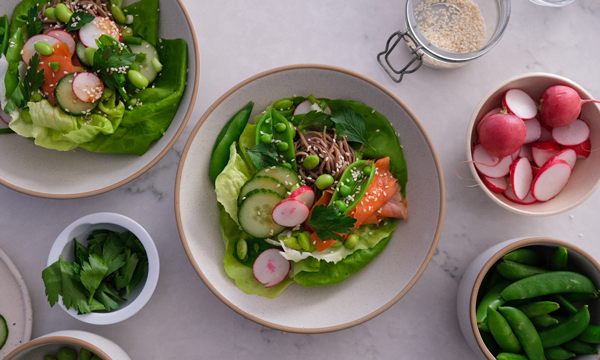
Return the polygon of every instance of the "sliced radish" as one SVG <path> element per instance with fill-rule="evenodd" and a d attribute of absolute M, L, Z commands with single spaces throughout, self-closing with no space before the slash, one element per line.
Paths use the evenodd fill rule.
<path fill-rule="evenodd" d="M 526 136 L 524 142 L 524 144 L 528 144 L 538 140 L 540 137 L 542 133 L 542 127 L 538 119 L 534 117 L 535 118 L 525 121 L 525 123 L 527 131 Z"/>
<path fill-rule="evenodd" d="M 529 161 L 532 162 L 534 161 L 534 158 L 533 158 L 531 146 L 527 145 L 523 145 L 520 150 L 519 157 L 524 157 L 528 158 Z"/>
<path fill-rule="evenodd" d="M 536 104 L 532 98 L 528 94 L 523 91 L 519 89 L 509 89 L 505 94 L 503 98 L 503 104 L 507 109 L 511 113 L 519 117 L 524 120 L 533 119 L 537 114 L 537 109 Z"/>
<path fill-rule="evenodd" d="M 521 148 L 517 149 L 511 156 L 512 161 L 513 161 L 517 160 L 520 156 L 519 157 L 521 150 Z"/>
<path fill-rule="evenodd" d="M 38 42 L 44 42 L 51 46 L 61 42 L 60 40 L 55 37 L 43 34 L 39 34 L 41 35 L 36 35 L 28 39 L 25 43 L 22 49 L 22 58 L 24 62 L 28 65 L 31 58 L 36 54 L 35 45 Z"/>
<path fill-rule="evenodd" d="M 590 128 L 588 124 L 582 120 L 578 119 L 568 125 L 560 127 L 556 127 L 552 129 L 552 134 L 553 138 L 558 144 L 562 145 L 571 146 L 583 143 L 583 142 L 589 138 L 590 132 Z"/>
<path fill-rule="evenodd" d="M 544 142 L 537 142 L 531 145 L 533 159 L 536 165 L 541 168 L 545 164 L 547 160 L 561 151 L 561 147 L 557 143 L 553 141 L 548 141 Z"/>
<path fill-rule="evenodd" d="M 543 142 L 544 141 L 549 141 L 553 140 L 552 133 L 552 128 L 548 127 L 542 123 L 540 121 L 541 127 L 541 134 L 538 140 L 539 141 Z"/>
<path fill-rule="evenodd" d="M 319 111 L 320 109 L 318 110 L 314 108 L 312 103 L 308 100 L 306 100 L 298 104 L 293 113 L 293 115 L 296 115 L 305 114 L 311 111 L 315 110 Z M 329 115 L 331 114 L 331 109 L 328 105 L 324 111 L 324 112 Z"/>
<path fill-rule="evenodd" d="M 310 209 L 302 202 L 294 198 L 288 198 L 281 201 L 273 208 L 272 217 L 273 221 L 280 226 L 289 227 L 294 227 L 303 223 L 309 217 Z"/>
<path fill-rule="evenodd" d="M 506 176 L 509 172 L 509 168 L 512 161 L 512 156 L 507 156 L 501 159 L 490 155 L 480 144 L 475 146 L 473 153 L 473 161 L 475 166 L 479 172 L 485 176 L 492 178 L 500 178 Z"/>
<path fill-rule="evenodd" d="M 502 194 L 510 201 L 518 204 L 525 205 L 529 205 L 537 202 L 537 200 L 532 196 L 530 192 L 528 194 L 523 200 L 518 199 L 514 193 L 513 188 L 509 186 L 505 192 Z"/>
<path fill-rule="evenodd" d="M 531 164 L 527 158 L 520 158 L 512 163 L 510 168 L 511 180 L 513 191 L 516 197 L 520 200 L 524 200 L 530 191 L 531 185 L 533 178 Z"/>
<path fill-rule="evenodd" d="M 306 205 L 309 209 L 312 208 L 313 202 L 314 204 L 315 195 L 313 189 L 308 186 L 301 186 L 301 187 L 295 190 L 290 196 L 290 198 L 295 198 L 295 199 L 300 201 Z"/>
<path fill-rule="evenodd" d="M 591 153 L 591 142 L 589 138 L 587 140 L 580 144 L 572 146 L 566 146 L 563 148 L 573 149 L 577 154 L 577 158 L 579 159 L 583 159 L 588 158 Z"/>
<path fill-rule="evenodd" d="M 573 169 L 575 165 L 577 158 L 577 153 L 572 149 L 564 149 L 555 155 L 546 162 L 551 162 L 557 159 L 563 160 L 567 162 L 571 167 Z"/>
<path fill-rule="evenodd" d="M 96 42 L 102 35 L 107 35 L 119 41 L 121 35 L 120 31 L 116 23 L 107 18 L 100 17 L 96 17 L 93 21 L 84 25 L 79 31 L 79 38 L 84 46 L 93 48 L 98 49 Z"/>
<path fill-rule="evenodd" d="M 533 166 L 532 164 L 532 173 L 534 178 L 536 177 L 539 172 L 540 168 L 536 166 Z"/>
<path fill-rule="evenodd" d="M 557 196 L 566 185 L 570 177 L 572 169 L 570 165 L 564 160 L 557 159 L 548 163 L 542 167 L 537 175 L 533 180 L 531 188 L 532 196 L 539 201 L 547 201 Z"/>
<path fill-rule="evenodd" d="M 261 253 L 256 259 L 252 268 L 254 276 L 259 283 L 264 284 L 268 288 L 275 286 L 287 277 L 291 268 L 290 262 L 281 255 L 281 251 L 275 248 L 271 248 Z"/>
<path fill-rule="evenodd" d="M 52 30 L 45 34 L 56 38 L 67 45 L 72 56 L 75 52 L 76 48 L 76 43 L 72 36 L 67 32 L 63 30 Z"/>
<path fill-rule="evenodd" d="M 489 190 L 495 193 L 503 193 L 508 187 L 508 183 L 506 179 L 506 177 L 496 178 L 491 178 L 484 176 L 482 176 L 482 180 L 483 182 Z"/>
<path fill-rule="evenodd" d="M 11 116 L 9 115 L 0 107 L 0 120 L 2 120 L 1 122 L 7 125 L 9 124 L 11 120 Z"/>
<path fill-rule="evenodd" d="M 103 93 L 104 89 L 104 85 L 97 75 L 87 72 L 83 72 L 76 75 L 72 83 L 72 88 L 74 93 L 78 99 L 84 102 L 88 103 L 92 103 L 98 101 L 101 97 Z"/>

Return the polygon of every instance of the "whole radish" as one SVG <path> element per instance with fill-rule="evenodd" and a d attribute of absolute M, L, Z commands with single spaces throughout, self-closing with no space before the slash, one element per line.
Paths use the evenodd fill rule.
<path fill-rule="evenodd" d="M 501 158 L 512 154 L 518 150 L 523 144 L 526 137 L 527 129 L 524 121 L 515 115 L 498 113 L 490 115 L 483 119 L 478 129 L 480 143 L 485 150 L 491 155 Z"/>
<path fill-rule="evenodd" d="M 571 87 L 560 85 L 555 85 L 545 90 L 540 100 L 541 111 L 540 116 L 541 121 L 548 126 L 553 127 L 560 127 L 569 125 L 576 120 L 581 111 L 581 107 L 584 103 L 593 102 L 600 102 L 595 100 L 582 100 L 577 92 Z"/>

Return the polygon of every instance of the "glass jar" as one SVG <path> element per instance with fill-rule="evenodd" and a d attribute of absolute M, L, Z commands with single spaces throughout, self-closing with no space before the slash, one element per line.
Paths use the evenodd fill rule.
<path fill-rule="evenodd" d="M 567 5 L 575 1 L 576 0 L 529 0 L 535 4 L 540 5 L 554 7 L 559 7 Z"/>
<path fill-rule="evenodd" d="M 377 55 L 377 59 L 383 68 L 396 83 L 400 82 L 404 74 L 412 73 L 419 69 L 422 64 L 435 68 L 448 69 L 459 67 L 484 55 L 496 45 L 504 33 L 510 17 L 510 0 L 468 0 L 477 6 L 482 16 L 485 29 L 485 38 L 481 47 L 476 50 L 467 52 L 452 52 L 441 48 L 433 44 L 424 34 L 420 26 L 420 17 L 426 12 L 452 14 L 453 11 L 462 11 L 460 5 L 467 0 L 407 0 L 405 10 L 406 30 L 393 33 L 386 43 L 386 49 Z M 389 57 L 400 41 L 404 40 L 411 52 L 412 57 L 404 67 L 398 70 L 392 64 Z M 450 15 L 450 22 L 456 19 Z"/>

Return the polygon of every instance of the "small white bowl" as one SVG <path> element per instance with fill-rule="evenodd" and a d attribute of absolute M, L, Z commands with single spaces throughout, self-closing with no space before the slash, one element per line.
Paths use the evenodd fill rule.
<path fill-rule="evenodd" d="M 14 360 L 41 359 L 46 355 L 56 354 L 57 350 L 64 346 L 72 348 L 78 352 L 80 348 L 84 348 L 92 352 L 103 360 L 131 360 L 125 351 L 112 341 L 98 335 L 84 331 L 70 330 L 65 331 L 59 331 L 47 334 L 23 344 L 6 356 L 5 360 Z"/>
<path fill-rule="evenodd" d="M 553 248 L 558 246 L 567 247 L 570 262 L 575 264 L 579 271 L 591 279 L 594 284 L 600 284 L 600 263 L 582 249 L 570 243 L 552 238 L 540 237 L 532 237 L 528 238 L 516 238 L 499 243 L 489 248 L 474 259 L 465 272 L 458 289 L 457 306 L 458 319 L 461 330 L 468 344 L 479 359 L 495 360 L 495 358 L 487 348 L 480 335 L 476 319 L 476 302 L 478 293 L 484 277 L 494 264 L 503 256 L 509 252 L 519 248 L 532 246 L 547 247 Z M 600 320 L 598 316 L 598 299 L 590 309 L 591 323 L 598 324 Z M 597 360 L 599 355 L 578 355 L 577 360 Z"/>
<path fill-rule="evenodd" d="M 87 215 L 71 223 L 56 239 L 51 249 L 46 266 L 49 266 L 58 260 L 61 255 L 66 262 L 72 262 L 74 257 L 73 252 L 74 246 L 73 241 L 75 237 L 82 245 L 87 245 L 87 237 L 93 230 L 104 229 L 120 232 L 129 230 L 140 240 L 146 251 L 148 258 L 148 267 L 146 275 L 142 280 L 131 292 L 126 301 L 119 303 L 119 308 L 109 312 L 94 312 L 87 314 L 78 315 L 76 310 L 72 308 L 68 309 L 64 306 L 60 296 L 58 303 L 68 314 L 81 321 L 92 324 L 101 325 L 113 324 L 124 320 L 134 315 L 148 302 L 156 287 L 159 275 L 159 259 L 156 247 L 152 239 L 145 229 L 132 219 L 120 214 L 104 212 Z"/>

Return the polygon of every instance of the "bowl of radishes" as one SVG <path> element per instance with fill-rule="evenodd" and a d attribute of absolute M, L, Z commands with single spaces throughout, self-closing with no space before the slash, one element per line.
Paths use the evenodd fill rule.
<path fill-rule="evenodd" d="M 593 194 L 600 182 L 600 156 L 593 149 L 600 140 L 600 109 L 587 91 L 573 81 L 557 75 L 542 73 L 530 73 L 514 77 L 496 86 L 479 104 L 472 115 L 467 136 L 467 156 L 472 173 L 482 189 L 494 201 L 508 210 L 522 215 L 539 216 L 555 215 L 576 207 Z"/>

